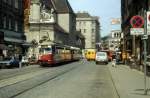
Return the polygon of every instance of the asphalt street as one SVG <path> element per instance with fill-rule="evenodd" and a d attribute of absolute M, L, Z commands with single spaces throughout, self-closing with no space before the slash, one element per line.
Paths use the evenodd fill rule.
<path fill-rule="evenodd" d="M 23 73 L 8 78 L 4 80 L 0 80 L 0 86 L 2 86 L 0 89 L 0 98 L 119 98 L 115 88 L 107 65 L 96 65 L 95 62 L 79 61 L 80 62 L 75 62 L 68 64 L 60 66 L 47 68 L 42 69 L 38 71 L 34 71 L 29 73 L 29 71 L 24 71 L 24 76 Z M 10 82 L 8 81 L 12 82 L 14 83 L 8 83 Z M 33 70 L 35 70 L 34 68 L 33 66 Z M 12 79 L 15 78 L 14 80 Z M 4 86 L 1 85 L 3 84 Z"/>

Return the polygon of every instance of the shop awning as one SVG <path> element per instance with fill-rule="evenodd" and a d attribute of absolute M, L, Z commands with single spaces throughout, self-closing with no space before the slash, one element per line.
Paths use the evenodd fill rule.
<path fill-rule="evenodd" d="M 25 42 L 21 45 L 29 47 L 33 45 L 32 44 L 28 42 Z"/>
<path fill-rule="evenodd" d="M 6 37 L 3 39 L 6 41 L 18 43 L 23 43 L 25 41 L 21 39 L 10 38 Z"/>

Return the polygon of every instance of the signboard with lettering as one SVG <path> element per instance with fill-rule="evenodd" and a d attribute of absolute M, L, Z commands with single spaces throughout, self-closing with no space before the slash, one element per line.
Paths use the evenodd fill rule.
<path fill-rule="evenodd" d="M 144 28 L 131 28 L 130 30 L 130 34 L 133 35 L 143 35 L 144 33 Z"/>

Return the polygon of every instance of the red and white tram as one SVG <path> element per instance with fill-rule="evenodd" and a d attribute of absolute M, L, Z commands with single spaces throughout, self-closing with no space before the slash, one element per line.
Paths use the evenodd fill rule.
<path fill-rule="evenodd" d="M 39 57 L 38 62 L 39 62 L 41 66 L 52 66 L 58 63 L 67 62 L 71 61 L 78 60 L 81 58 L 81 53 L 79 48 L 71 47 L 62 45 L 54 44 L 52 45 L 41 45 L 39 51 Z"/>

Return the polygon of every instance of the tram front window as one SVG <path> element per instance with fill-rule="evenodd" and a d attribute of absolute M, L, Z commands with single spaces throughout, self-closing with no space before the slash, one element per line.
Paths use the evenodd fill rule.
<path fill-rule="evenodd" d="M 45 54 L 52 53 L 52 49 L 50 48 L 41 48 L 40 50 L 40 54 Z"/>

